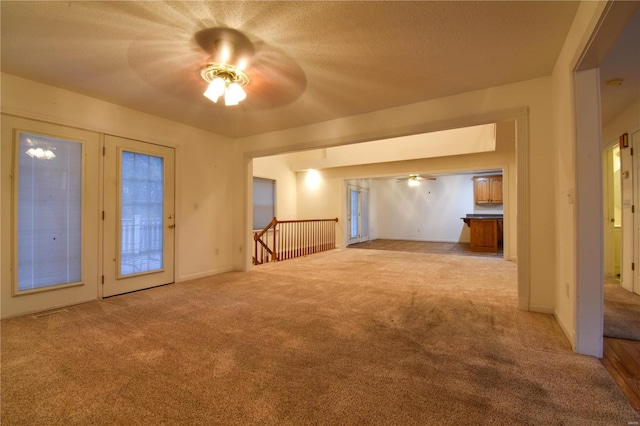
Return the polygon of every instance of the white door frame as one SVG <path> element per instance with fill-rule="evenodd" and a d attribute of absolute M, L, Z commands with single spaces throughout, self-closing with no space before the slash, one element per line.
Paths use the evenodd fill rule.
<path fill-rule="evenodd" d="M 347 210 L 346 214 L 347 220 L 345 221 L 346 227 L 346 245 L 353 244 L 369 240 L 370 227 L 370 223 L 367 223 L 366 230 L 367 228 L 366 236 L 363 230 L 363 218 L 364 216 L 368 222 L 369 219 L 369 189 L 361 187 L 357 185 L 347 183 L 346 188 L 346 202 Z M 357 199 L 358 232 L 357 236 L 352 236 L 351 230 L 352 226 L 352 191 L 356 191 L 358 195 Z M 363 194 L 367 193 L 366 200 L 366 206 L 363 202 Z"/>
<path fill-rule="evenodd" d="M 634 217 L 631 206 L 639 203 L 635 195 L 637 191 L 634 190 L 634 180 L 637 179 L 634 175 L 634 170 L 631 152 L 631 143 L 629 147 L 620 149 L 621 171 L 621 199 L 622 209 L 621 213 L 622 225 L 622 229 L 630 231 L 622 234 L 622 246 L 620 276 L 621 286 L 629 291 L 634 291 L 634 275 L 632 269 L 632 262 L 634 262 L 634 223 Z M 631 137 L 628 141 L 631 142 Z"/>
<path fill-rule="evenodd" d="M 613 168 L 614 156 L 614 152 L 618 146 L 618 140 L 608 146 L 603 153 L 603 167 L 604 203 L 603 207 L 604 219 L 604 266 L 605 276 L 616 278 L 620 271 L 616 271 L 615 254 L 616 247 L 615 236 L 615 177 Z M 622 252 L 621 246 L 619 247 L 620 253 Z"/>
<path fill-rule="evenodd" d="M 634 156 L 637 156 L 640 151 L 640 129 L 629 136 L 630 147 L 633 149 L 633 153 L 630 157 L 630 168 L 632 177 L 627 178 L 632 180 L 633 186 L 631 207 L 626 205 L 626 200 L 622 199 L 622 211 L 627 211 L 630 207 L 632 220 L 631 229 L 633 230 L 632 235 L 632 239 L 633 255 L 625 258 L 631 258 L 633 263 L 631 269 L 632 277 L 632 286 L 633 290 L 636 294 L 640 294 L 640 209 L 637 207 L 640 206 L 640 161 L 634 161 Z M 623 264 L 621 269 L 629 267 Z"/>
<path fill-rule="evenodd" d="M 104 188 L 103 233 L 103 255 L 102 296 L 106 297 L 175 282 L 175 274 L 175 152 L 173 148 L 107 135 L 104 142 Z M 124 150 L 163 158 L 163 208 L 160 226 L 162 249 L 162 265 L 156 269 L 139 273 L 120 273 L 119 269 L 121 241 L 120 215 L 122 202 L 121 197 L 121 155 Z"/>

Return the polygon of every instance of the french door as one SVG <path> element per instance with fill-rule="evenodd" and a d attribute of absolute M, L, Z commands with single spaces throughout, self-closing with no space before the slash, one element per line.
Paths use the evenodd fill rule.
<path fill-rule="evenodd" d="M 369 196 L 368 189 L 352 185 L 347 185 L 347 203 L 348 214 L 347 216 L 348 236 L 347 245 L 369 240 Z"/>
<path fill-rule="evenodd" d="M 105 136 L 104 209 L 104 254 L 103 297 L 111 296 L 174 282 L 174 149 L 112 136 Z"/>

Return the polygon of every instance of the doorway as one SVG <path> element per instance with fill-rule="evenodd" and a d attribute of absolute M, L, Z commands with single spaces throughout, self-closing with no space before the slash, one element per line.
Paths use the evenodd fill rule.
<path fill-rule="evenodd" d="M 174 205 L 174 149 L 142 142 L 111 136 L 105 136 L 104 161 L 105 172 L 104 177 L 105 187 L 104 191 L 103 230 L 104 239 L 103 260 L 103 296 L 105 297 L 148 288 L 174 282 L 174 230 L 175 226 Z"/>
<path fill-rule="evenodd" d="M 347 245 L 361 242 L 369 240 L 369 189 L 358 186 L 349 184 L 347 186 L 347 222 L 348 232 Z"/>
<path fill-rule="evenodd" d="M 640 162 L 634 161 L 631 151 L 640 149 L 640 132 L 636 132 L 629 138 L 623 138 L 629 142 L 610 148 L 605 155 L 607 180 L 614 180 L 607 183 L 607 217 L 605 221 L 605 261 L 607 276 L 604 283 L 604 337 L 640 341 L 640 276 L 636 266 L 640 259 L 640 218 L 635 208 L 640 199 Z M 619 251 L 619 264 L 615 261 Z"/>
<path fill-rule="evenodd" d="M 605 227 L 604 231 L 605 239 L 605 257 L 604 261 L 605 267 L 605 273 L 607 277 L 616 280 L 620 280 L 621 270 L 622 242 L 622 216 L 621 193 L 621 161 L 620 157 L 621 153 L 618 144 L 616 144 L 605 151 L 604 160 L 604 165 L 603 169 L 605 173 L 604 183 L 606 190 L 605 198 L 606 202 L 605 213 Z"/>

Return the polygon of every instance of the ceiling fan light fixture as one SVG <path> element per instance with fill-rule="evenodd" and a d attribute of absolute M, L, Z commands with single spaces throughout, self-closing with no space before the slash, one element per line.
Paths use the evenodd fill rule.
<path fill-rule="evenodd" d="M 224 79 L 220 77 L 218 77 L 209 83 L 209 84 L 204 94 L 205 98 L 206 97 L 215 103 L 219 97 L 224 95 L 226 86 Z"/>
<path fill-rule="evenodd" d="M 225 105 L 236 105 L 240 102 L 246 98 L 246 94 L 242 87 L 237 83 L 234 82 L 229 85 L 226 90 L 225 95 Z"/>
<path fill-rule="evenodd" d="M 240 68 L 230 64 L 224 63 L 214 62 L 213 58 L 209 58 L 206 65 L 201 70 L 201 77 L 209 84 L 203 95 L 215 103 L 216 103 L 220 97 L 225 97 L 225 106 L 237 105 L 247 97 L 243 87 L 249 84 L 250 80 L 247 74 Z M 245 62 L 240 61 L 240 64 L 244 66 Z"/>
<path fill-rule="evenodd" d="M 200 70 L 200 76 L 208 85 L 203 95 L 215 103 L 224 97 L 224 104 L 228 106 L 237 105 L 247 97 L 244 87 L 248 86 L 250 79 L 246 70 L 255 52 L 253 44 L 247 36 L 236 29 L 225 27 L 215 27 L 201 30 L 195 33 L 194 40 L 209 55 L 204 65 Z"/>
<path fill-rule="evenodd" d="M 420 185 L 420 177 L 417 175 L 410 175 L 409 179 L 407 181 L 409 186 L 411 187 L 415 187 Z"/>

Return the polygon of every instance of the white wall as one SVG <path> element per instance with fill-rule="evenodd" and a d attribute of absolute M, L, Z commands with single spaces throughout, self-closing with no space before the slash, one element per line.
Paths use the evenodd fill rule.
<path fill-rule="evenodd" d="M 426 241 L 449 242 L 469 242 L 469 229 L 460 218 L 474 212 L 473 183 L 469 175 L 440 176 L 434 181 L 423 181 L 418 187 L 411 187 L 404 182 L 397 183 L 395 179 L 374 181 L 377 198 L 376 204 L 371 207 L 377 211 L 378 238 Z"/>
<path fill-rule="evenodd" d="M 453 129 L 437 132 L 419 134 L 342 146 L 328 148 L 306 152 L 302 155 L 297 153 L 292 164 L 293 170 L 298 171 L 309 169 L 318 169 L 375 163 L 457 155 L 494 151 L 496 144 L 496 127 L 494 123 Z"/>
<path fill-rule="evenodd" d="M 296 173 L 297 185 L 296 184 L 297 196 L 297 211 L 298 219 L 319 219 L 340 218 L 336 229 L 336 245 L 339 247 L 344 246 L 344 212 L 346 211 L 345 200 L 346 189 L 343 177 L 332 177 L 328 175 L 326 170 L 318 171 L 320 178 L 316 185 L 310 185 L 307 179 L 307 172 L 300 172 Z"/>
<path fill-rule="evenodd" d="M 94 150 L 96 143 L 101 143 L 101 135 L 108 134 L 174 147 L 176 151 L 176 281 L 232 270 L 234 246 L 232 238 L 234 214 L 232 209 L 234 197 L 233 145 L 229 139 L 187 126 L 78 94 L 2 73 L 1 110 L 4 114 L 52 123 L 71 128 L 83 129 L 95 135 L 96 142 L 88 142 Z M 2 220 L 0 228 L 1 256 L 0 262 L 2 295 L 2 317 L 50 308 L 39 303 L 31 303 L 28 295 L 22 295 L 18 306 L 15 297 L 10 296 L 10 228 L 11 209 L 10 193 L 2 190 Z M 3 136 L 0 153 L 1 163 L 0 176 L 4 189 L 9 178 L 12 143 L 11 137 Z M 84 285 L 91 289 L 83 298 L 96 298 L 98 294 L 98 275 Z M 102 188 L 94 186 L 93 191 L 100 194 Z M 83 300 L 74 299 L 73 304 Z M 90 166 L 98 168 L 98 163 Z M 50 295 L 60 290 L 52 290 Z M 94 241 L 100 241 L 97 235 Z"/>

